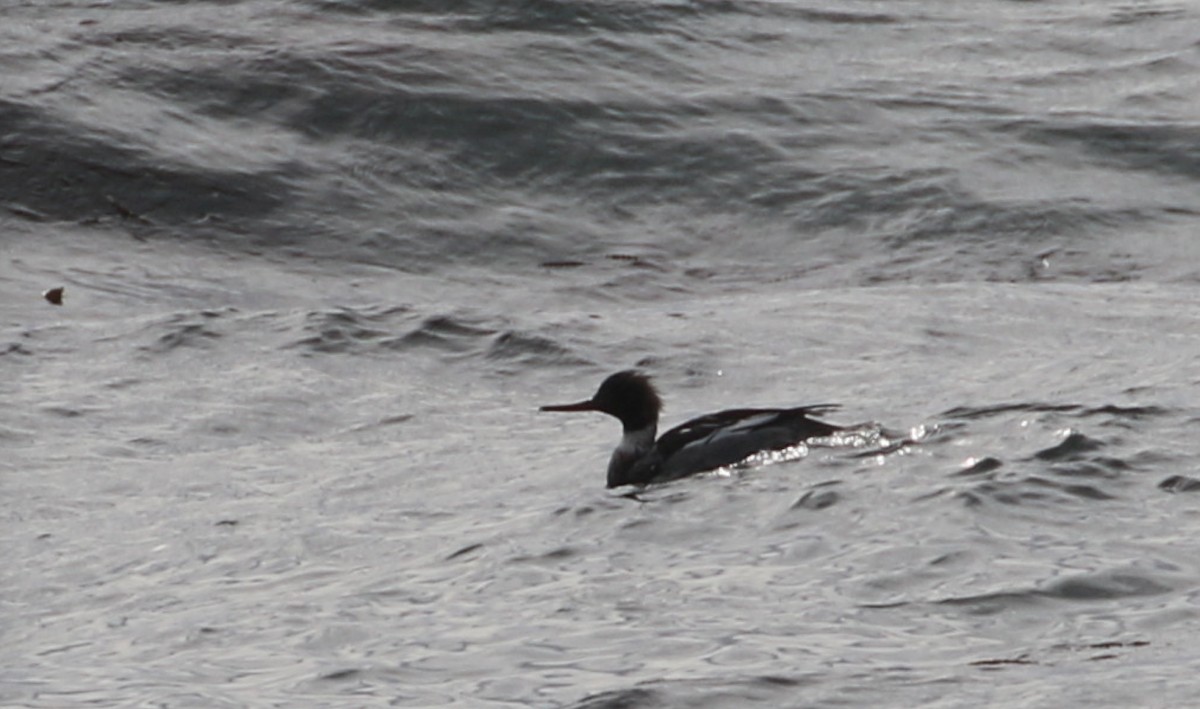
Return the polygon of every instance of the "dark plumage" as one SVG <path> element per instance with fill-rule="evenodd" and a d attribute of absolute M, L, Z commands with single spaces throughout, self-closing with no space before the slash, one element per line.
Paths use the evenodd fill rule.
<path fill-rule="evenodd" d="M 786 449 L 811 438 L 831 435 L 843 428 L 810 417 L 837 408 L 832 405 L 807 406 L 784 409 L 751 408 L 726 410 L 693 419 L 668 431 L 654 441 L 662 401 L 648 376 L 636 370 L 617 372 L 606 379 L 592 398 L 575 404 L 544 406 L 541 411 L 599 411 L 614 416 L 622 422 L 624 435 L 611 460 L 608 469 L 608 487 L 666 481 L 737 463 L 756 453 Z"/>

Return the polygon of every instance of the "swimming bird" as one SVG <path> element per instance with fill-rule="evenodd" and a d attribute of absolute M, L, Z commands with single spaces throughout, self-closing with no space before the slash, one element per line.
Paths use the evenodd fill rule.
<path fill-rule="evenodd" d="M 812 438 L 832 435 L 843 427 L 810 418 L 838 408 L 834 405 L 804 406 L 784 409 L 768 408 L 749 408 L 725 410 L 692 419 L 668 431 L 655 440 L 662 401 L 650 378 L 642 372 L 628 369 L 609 376 L 590 399 L 571 404 L 542 406 L 539 411 L 560 412 L 597 411 L 616 417 L 623 424 L 623 436 L 612 456 L 607 471 L 607 488 L 667 481 L 737 463 L 757 453 L 787 449 Z"/>

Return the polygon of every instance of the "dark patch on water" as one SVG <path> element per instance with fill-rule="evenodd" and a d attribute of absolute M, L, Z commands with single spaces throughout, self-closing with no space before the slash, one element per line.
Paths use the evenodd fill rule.
<path fill-rule="evenodd" d="M 551 339 L 543 336 L 527 334 L 513 331 L 506 331 L 493 340 L 485 355 L 487 359 L 505 361 L 518 366 L 513 372 L 524 372 L 531 368 L 553 366 L 582 365 L 589 364 L 586 360 L 575 355 L 569 350 Z"/>
<path fill-rule="evenodd" d="M 107 218 L 119 218 L 144 229 L 149 222 L 167 225 L 192 224 L 216 213 L 230 219 L 261 219 L 282 205 L 289 190 L 279 174 L 207 170 L 192 165 L 185 169 L 167 167 L 140 150 L 115 144 L 110 137 L 88 125 L 67 123 L 60 115 L 48 115 L 35 108 L 0 100 L 0 126 L 5 137 L 0 148 L 5 156 L 0 184 L 0 202 L 12 204 L 50 219 L 82 223 Z"/>
<path fill-rule="evenodd" d="M 943 554 L 932 559 L 928 562 L 930 566 L 939 566 L 956 563 L 965 560 L 971 556 L 965 552 L 953 552 L 951 553 Z"/>
<path fill-rule="evenodd" d="M 559 561 L 577 556 L 580 553 L 575 549 L 563 546 L 541 554 L 533 555 L 523 555 L 512 558 L 511 562 L 518 563 L 539 563 Z"/>
<path fill-rule="evenodd" d="M 1070 404 L 1054 404 L 1039 402 L 1020 402 L 1016 403 L 1000 404 L 976 407 L 965 406 L 955 407 L 943 412 L 941 416 L 954 419 L 966 419 L 970 420 L 988 418 L 994 416 L 1016 412 L 1042 413 L 1049 412 L 1069 412 L 1078 410 L 1080 405 Z"/>
<path fill-rule="evenodd" d="M 969 489 L 960 492 L 960 496 L 969 507 L 989 501 L 1012 506 L 1046 506 L 1053 507 L 1059 504 L 1084 500 L 1100 501 L 1116 499 L 1114 496 L 1095 486 L 1062 482 L 1034 475 L 1019 478 L 999 479 L 986 473 L 987 479 L 972 485 Z"/>
<path fill-rule="evenodd" d="M 1044 461 L 1078 460 L 1085 454 L 1101 449 L 1105 444 L 1101 441 L 1089 437 L 1081 433 L 1072 431 L 1060 442 L 1054 446 L 1034 453 L 1033 458 Z"/>
<path fill-rule="evenodd" d="M 645 709 L 651 707 L 664 706 L 659 700 L 659 693 L 649 689 L 639 688 L 618 690 L 605 692 L 585 698 L 577 704 L 570 705 L 567 709 Z"/>
<path fill-rule="evenodd" d="M 624 263 L 635 268 L 642 268 L 662 272 L 669 270 L 664 266 L 656 262 L 648 257 L 634 254 L 617 253 L 608 255 L 607 259 Z"/>
<path fill-rule="evenodd" d="M 966 477 L 985 474 L 993 472 L 997 470 L 1003 466 L 1003 462 L 997 458 L 991 457 L 987 457 L 977 460 L 969 466 L 952 474 L 956 477 Z"/>
<path fill-rule="evenodd" d="M 1056 645 L 1051 649 L 1057 653 L 1069 653 L 1073 655 L 1098 650 L 1109 650 L 1143 648 L 1151 644 L 1147 641 L 1107 641 L 1082 645 Z M 1023 653 L 1014 657 L 977 660 L 967 663 L 971 666 L 995 670 L 1014 665 L 1032 665 L 1046 663 L 1046 658 L 1036 659 L 1029 653 Z M 1110 652 L 1088 656 L 1087 661 L 1100 661 L 1116 659 L 1120 657 L 1120 653 Z"/>
<path fill-rule="evenodd" d="M 1169 592 L 1172 588 L 1146 577 L 1127 573 L 1097 573 L 1078 576 L 1049 584 L 1041 593 L 1049 597 L 1077 601 L 1107 600 L 1158 595 Z"/>
<path fill-rule="evenodd" d="M 361 674 L 363 670 L 351 668 L 350 669 L 336 670 L 320 676 L 319 679 L 323 681 L 340 681 L 355 678 Z"/>
<path fill-rule="evenodd" d="M 678 4 L 641 3 L 575 2 L 568 0 L 539 0 L 511 4 L 498 4 L 490 0 L 471 0 L 454 4 L 454 15 L 448 15 L 446 4 L 428 0 L 412 0 L 399 4 L 389 0 L 367 0 L 350 4 L 328 0 L 314 3 L 325 11 L 358 14 L 380 12 L 392 15 L 425 15 L 446 23 L 447 30 L 493 32 L 501 31 L 549 33 L 555 35 L 579 34 L 598 38 L 628 34 L 677 34 L 682 23 L 711 19 L 719 20 L 726 16 L 774 18 L 787 21 L 855 25 L 893 24 L 902 20 L 896 15 L 874 11 L 855 12 L 851 9 L 832 9 L 763 3 L 736 3 L 725 0 Z M 748 37 L 747 41 L 763 41 L 773 35 Z M 421 18 L 422 25 L 430 20 Z"/>
<path fill-rule="evenodd" d="M 1093 650 L 1100 649 L 1106 650 L 1115 649 L 1138 648 L 1150 646 L 1150 641 L 1139 640 L 1137 641 L 1110 641 L 1088 644 L 1083 649 Z"/>
<path fill-rule="evenodd" d="M 1063 464 L 1053 464 L 1048 468 L 1052 473 L 1066 477 L 1085 477 L 1101 479 L 1117 479 L 1125 472 L 1129 470 L 1131 466 L 1121 459 L 1103 456 L 1092 459 Z"/>
<path fill-rule="evenodd" d="M 1116 499 L 1116 497 L 1105 492 L 1096 487 L 1088 485 L 1065 485 L 1061 488 L 1066 492 L 1080 498 L 1095 500 L 1099 501 Z"/>
<path fill-rule="evenodd" d="M 670 709 L 684 707 L 788 706 L 793 704 L 797 688 L 821 682 L 803 677 L 789 677 L 776 674 L 762 674 L 754 676 L 727 679 L 663 680 L 648 682 L 634 688 L 610 691 L 592 695 L 575 704 L 569 705 L 569 709 Z"/>
<path fill-rule="evenodd" d="M 378 424 L 382 426 L 390 426 L 411 421 L 415 416 L 412 414 L 397 414 L 395 415 L 388 416 L 379 420 Z"/>
<path fill-rule="evenodd" d="M 475 543 L 466 546 L 455 551 L 444 558 L 448 561 L 456 559 L 470 554 L 483 548 L 485 544 L 479 543 Z"/>
<path fill-rule="evenodd" d="M 483 340 L 495 334 L 495 330 L 478 323 L 460 317 L 439 315 L 427 318 L 415 329 L 407 333 L 394 342 L 395 349 L 430 349 L 443 352 L 459 354 L 479 349 Z"/>
<path fill-rule="evenodd" d="M 816 490 L 810 490 L 800 497 L 790 508 L 792 510 L 806 510 L 815 511 L 825 509 L 837 503 L 840 499 L 840 495 L 835 490 L 821 489 Z"/>
<path fill-rule="evenodd" d="M 54 405 L 43 407 L 44 412 L 63 418 L 76 418 L 85 415 L 85 411 L 79 408 Z"/>
<path fill-rule="evenodd" d="M 426 317 L 413 327 L 410 322 L 417 316 L 407 308 L 397 307 L 380 311 L 344 309 L 310 313 L 302 329 L 312 334 L 290 343 L 287 347 L 303 349 L 313 353 L 330 354 L 358 353 L 373 354 L 395 351 L 423 350 L 450 355 L 464 355 L 476 353 L 491 359 L 524 362 L 532 358 L 540 365 L 567 360 L 575 364 L 556 343 L 544 337 L 508 332 L 497 335 L 497 330 L 478 319 L 460 315 L 434 315 Z"/>
<path fill-rule="evenodd" d="M 1013 658 L 991 659 L 973 661 L 968 664 L 977 667 L 992 668 L 1014 665 L 1032 665 L 1038 663 L 1028 658 L 1030 657 L 1026 654 Z"/>
<path fill-rule="evenodd" d="M 886 216 L 891 212 L 900 212 L 896 216 L 904 220 L 906 228 L 885 239 L 889 246 L 902 251 L 911 251 L 923 241 L 953 239 L 959 251 L 967 253 L 979 248 L 1001 235 L 1011 236 L 1014 241 L 1048 233 L 1062 234 L 1118 225 L 1144 222 L 1146 218 L 1141 211 L 1130 209 L 1106 209 L 1092 204 L 1065 204 L 1056 201 L 1032 200 L 1010 203 L 999 203 L 981 200 L 951 184 L 934 184 L 921 191 L 909 185 L 871 184 L 872 197 L 856 199 L 852 206 L 863 203 L 860 213 Z M 1013 264 L 995 263 L 997 267 L 1008 265 L 1011 269 L 1004 272 L 1008 279 L 1035 280 L 1041 278 L 1040 260 L 1026 256 L 1015 261 L 1024 267 L 1011 270 Z M 1114 269 L 1105 279 L 1116 281 L 1129 280 L 1129 272 Z M 953 209 L 935 209 L 934 204 L 954 203 Z M 895 196 L 894 204 L 886 204 L 883 200 Z"/>
<path fill-rule="evenodd" d="M 388 335 L 385 331 L 365 326 L 351 313 L 341 312 L 315 313 L 309 315 L 305 328 L 316 333 L 293 343 L 293 347 L 299 346 L 314 352 L 326 354 L 345 353 L 364 343 L 377 340 Z"/>
<path fill-rule="evenodd" d="M 1038 604 L 1045 599 L 1088 602 L 1095 601 L 1106 601 L 1159 595 L 1170 592 L 1172 588 L 1145 576 L 1127 572 L 1096 572 L 1053 581 L 1042 588 L 1035 588 L 1019 591 L 1005 591 L 942 599 L 936 602 L 940 605 L 967 607 L 973 615 L 993 615 Z"/>
<path fill-rule="evenodd" d="M 764 684 L 785 687 L 792 687 L 801 686 L 807 684 L 799 679 L 777 675 L 764 675 L 756 678 L 756 681 Z"/>
<path fill-rule="evenodd" d="M 1026 591 L 995 592 L 947 598 L 936 601 L 938 605 L 965 607 L 968 612 L 973 615 L 983 616 L 994 615 L 1011 611 L 1015 609 L 1026 608 L 1042 603 L 1041 594 L 1035 590 L 1031 589 Z"/>
<path fill-rule="evenodd" d="M 1158 488 L 1170 493 L 1174 493 L 1195 492 L 1200 491 L 1200 479 L 1187 476 L 1175 475 L 1165 479 L 1158 484 Z"/>
<path fill-rule="evenodd" d="M 680 20 L 696 17 L 712 11 L 705 7 L 688 4 L 671 4 L 613 3 L 592 1 L 574 2 L 567 0 L 528 0 L 513 4 L 492 2 L 485 0 L 471 0 L 463 4 L 460 13 L 461 30 L 490 31 L 540 32 L 558 34 L 655 34 L 672 30 Z M 416 9 L 443 15 L 445 11 L 444 5 L 424 0 L 406 4 L 405 10 L 410 12 Z"/>
<path fill-rule="evenodd" d="M 1132 406 L 1124 407 L 1111 404 L 1085 409 L 1080 414 L 1084 416 L 1090 416 L 1105 415 L 1120 418 L 1128 418 L 1138 420 L 1167 415 L 1171 413 L 1170 409 L 1158 406 Z"/>
<path fill-rule="evenodd" d="M 110 380 L 104 384 L 105 388 L 113 390 L 123 390 L 131 388 L 144 382 L 142 378 L 127 376 L 123 376 Z"/>
<path fill-rule="evenodd" d="M 409 308 L 402 306 L 358 309 L 346 308 L 324 311 L 316 311 L 306 314 L 302 328 L 309 335 L 285 345 L 286 348 L 296 348 L 322 354 L 367 353 L 392 347 L 396 340 L 395 330 L 405 327 L 414 316 Z"/>
<path fill-rule="evenodd" d="M 1200 138 L 1192 128 L 1182 125 L 1140 125 L 1129 123 L 1102 123 L 1082 121 L 1077 123 L 1040 123 L 1026 126 L 1024 133 L 1029 141 L 1056 146 L 1075 144 L 1093 157 L 1096 163 L 1120 169 L 1134 169 L 1193 179 L 1200 178 Z"/>
<path fill-rule="evenodd" d="M 0 349 L 0 356 L 10 355 L 14 354 L 28 356 L 33 354 L 33 352 L 20 343 L 10 343 Z"/>
<path fill-rule="evenodd" d="M 210 310 L 195 314 L 180 314 L 175 316 L 151 329 L 164 331 L 152 343 L 139 347 L 141 351 L 153 354 L 165 354 L 178 349 L 210 349 L 216 341 L 224 336 L 208 322 L 222 316 Z"/>

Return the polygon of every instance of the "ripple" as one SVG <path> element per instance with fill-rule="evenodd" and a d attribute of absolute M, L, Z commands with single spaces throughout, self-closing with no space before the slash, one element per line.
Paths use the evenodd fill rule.
<path fill-rule="evenodd" d="M 574 557 L 579 555 L 579 550 L 569 547 L 559 547 L 546 552 L 534 555 L 521 555 L 514 557 L 510 560 L 513 563 L 536 563 L 557 562 Z"/>
<path fill-rule="evenodd" d="M 1108 601 L 1164 595 L 1174 590 L 1174 586 L 1151 577 L 1145 573 L 1134 569 L 1120 569 L 1091 572 L 1053 580 L 1043 586 L 1004 590 L 945 598 L 936 601 L 936 605 L 964 607 L 971 615 L 993 615 L 1035 607 L 1047 601 L 1089 602 Z"/>
<path fill-rule="evenodd" d="M 209 349 L 212 343 L 223 336 L 212 323 L 225 315 L 220 312 L 207 310 L 196 313 L 177 314 L 165 322 L 153 325 L 148 329 L 161 332 L 153 342 L 139 348 L 143 353 L 164 354 L 181 348 Z"/>
<path fill-rule="evenodd" d="M 543 336 L 511 331 L 506 331 L 497 336 L 486 351 L 485 357 L 490 360 L 507 362 L 520 367 L 522 372 L 529 367 L 554 366 L 588 364 L 587 360 L 575 355 L 569 350 L 551 339 Z"/>
<path fill-rule="evenodd" d="M 15 354 L 27 356 L 34 354 L 21 343 L 17 342 L 13 342 L 5 345 L 0 345 L 0 356 Z"/>
<path fill-rule="evenodd" d="M 587 697 L 577 704 L 571 705 L 567 709 L 640 709 L 646 707 L 664 706 L 659 699 L 659 693 L 653 690 L 641 688 L 635 688 L 610 691 Z"/>
<path fill-rule="evenodd" d="M 302 327 L 306 335 L 290 342 L 284 347 L 305 350 L 310 354 L 369 354 L 399 351 L 426 351 L 434 354 L 464 356 L 477 354 L 492 359 L 523 362 L 530 358 L 540 358 L 542 364 L 561 356 L 562 349 L 548 339 L 505 332 L 497 336 L 498 329 L 483 319 L 461 314 L 436 314 L 427 316 L 412 324 L 419 316 L 410 309 L 402 307 L 357 309 L 347 308 L 306 314 Z"/>
<path fill-rule="evenodd" d="M 791 507 L 790 510 L 806 510 L 813 511 L 822 510 L 832 506 L 840 500 L 840 496 L 835 490 L 823 489 L 811 490 L 802 495 Z"/>
<path fill-rule="evenodd" d="M 307 335 L 284 345 L 285 349 L 302 349 L 309 353 L 334 354 L 368 351 L 385 347 L 395 328 L 411 318 L 408 308 L 400 307 L 357 309 L 347 308 L 315 311 L 306 314 L 301 328 Z"/>
<path fill-rule="evenodd" d="M 1081 406 L 1074 404 L 1053 404 L 1042 402 L 1013 402 L 1015 403 L 999 404 L 975 407 L 965 406 L 955 407 L 945 411 L 941 415 L 948 418 L 965 419 L 981 419 L 1016 412 L 1044 413 L 1049 412 L 1069 412 L 1079 410 Z"/>
<path fill-rule="evenodd" d="M 946 598 L 936 601 L 937 605 L 957 607 L 963 607 L 970 615 L 987 616 L 1032 608 L 1043 602 L 1042 595 L 1034 589 L 1014 591 L 1002 591 Z"/>
<path fill-rule="evenodd" d="M 474 543 L 463 547 L 451 553 L 444 558 L 448 561 L 463 557 L 471 554 L 482 549 L 485 545 L 482 543 Z"/>
<path fill-rule="evenodd" d="M 1196 160 L 1198 139 L 1194 131 L 1183 125 L 1138 125 L 1081 121 L 1076 123 L 1066 122 L 1058 124 L 1043 123 L 1027 126 L 1028 140 L 1054 145 L 1076 144 L 1097 163 L 1120 169 L 1142 170 L 1190 178 L 1200 177 L 1200 161 Z"/>
<path fill-rule="evenodd" d="M 478 322 L 461 317 L 440 315 L 427 318 L 415 329 L 404 335 L 395 342 L 395 349 L 428 349 L 448 353 L 465 353 L 479 348 L 484 340 L 492 336 L 497 331 Z"/>
<path fill-rule="evenodd" d="M 1093 485 L 1066 483 L 1034 475 L 1020 478 L 1006 479 L 989 479 L 979 482 L 960 494 L 968 506 L 979 505 L 988 501 L 1011 506 L 1049 506 L 1086 500 L 1099 501 L 1117 499 L 1115 496 Z"/>
<path fill-rule="evenodd" d="M 1103 572 L 1073 577 L 1049 584 L 1041 593 L 1048 597 L 1079 601 L 1104 600 L 1159 595 L 1171 591 L 1172 587 L 1165 585 L 1143 575 L 1126 572 Z"/>
<path fill-rule="evenodd" d="M 953 475 L 957 477 L 963 477 L 981 475 L 993 472 L 997 470 L 1003 466 L 1003 462 L 996 458 L 990 456 L 979 459 L 970 459 L 962 470 L 955 472 Z"/>
<path fill-rule="evenodd" d="M 1083 454 L 1092 452 L 1101 449 L 1105 444 L 1101 441 L 1089 437 L 1076 431 L 1071 431 L 1061 442 L 1054 446 L 1036 452 L 1033 457 L 1039 460 L 1048 461 L 1071 460 L 1078 460 Z"/>
<path fill-rule="evenodd" d="M 318 679 L 322 681 L 339 681 L 357 678 L 364 672 L 361 669 L 349 668 L 347 669 L 336 670 L 319 676 Z"/>
<path fill-rule="evenodd" d="M 1110 404 L 1083 410 L 1081 414 L 1085 416 L 1097 416 L 1102 415 L 1117 418 L 1125 418 L 1138 420 L 1171 414 L 1171 409 L 1157 406 L 1120 406 Z"/>
<path fill-rule="evenodd" d="M 681 707 L 768 706 L 792 706 L 798 687 L 819 683 L 819 679 L 803 677 L 798 678 L 774 674 L 682 680 L 664 679 L 644 682 L 634 687 L 603 692 L 586 697 L 578 703 L 569 705 L 567 709 L 653 709 Z"/>
<path fill-rule="evenodd" d="M 1195 492 L 1200 491 L 1200 479 L 1187 476 L 1175 475 L 1165 479 L 1158 484 L 1158 488 L 1170 493 Z"/>

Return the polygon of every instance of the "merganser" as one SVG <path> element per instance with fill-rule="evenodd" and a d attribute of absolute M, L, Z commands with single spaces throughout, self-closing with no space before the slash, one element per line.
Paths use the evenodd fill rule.
<path fill-rule="evenodd" d="M 542 406 L 539 410 L 555 412 L 598 411 L 617 417 L 623 425 L 623 436 L 610 461 L 607 471 L 607 488 L 667 481 L 737 463 L 757 453 L 787 449 L 812 438 L 832 435 L 844 428 L 808 417 L 835 409 L 836 405 L 805 406 L 785 409 L 753 408 L 726 410 L 692 419 L 655 438 L 662 401 L 649 376 L 635 370 L 627 370 L 608 376 L 591 399 L 572 404 Z"/>

